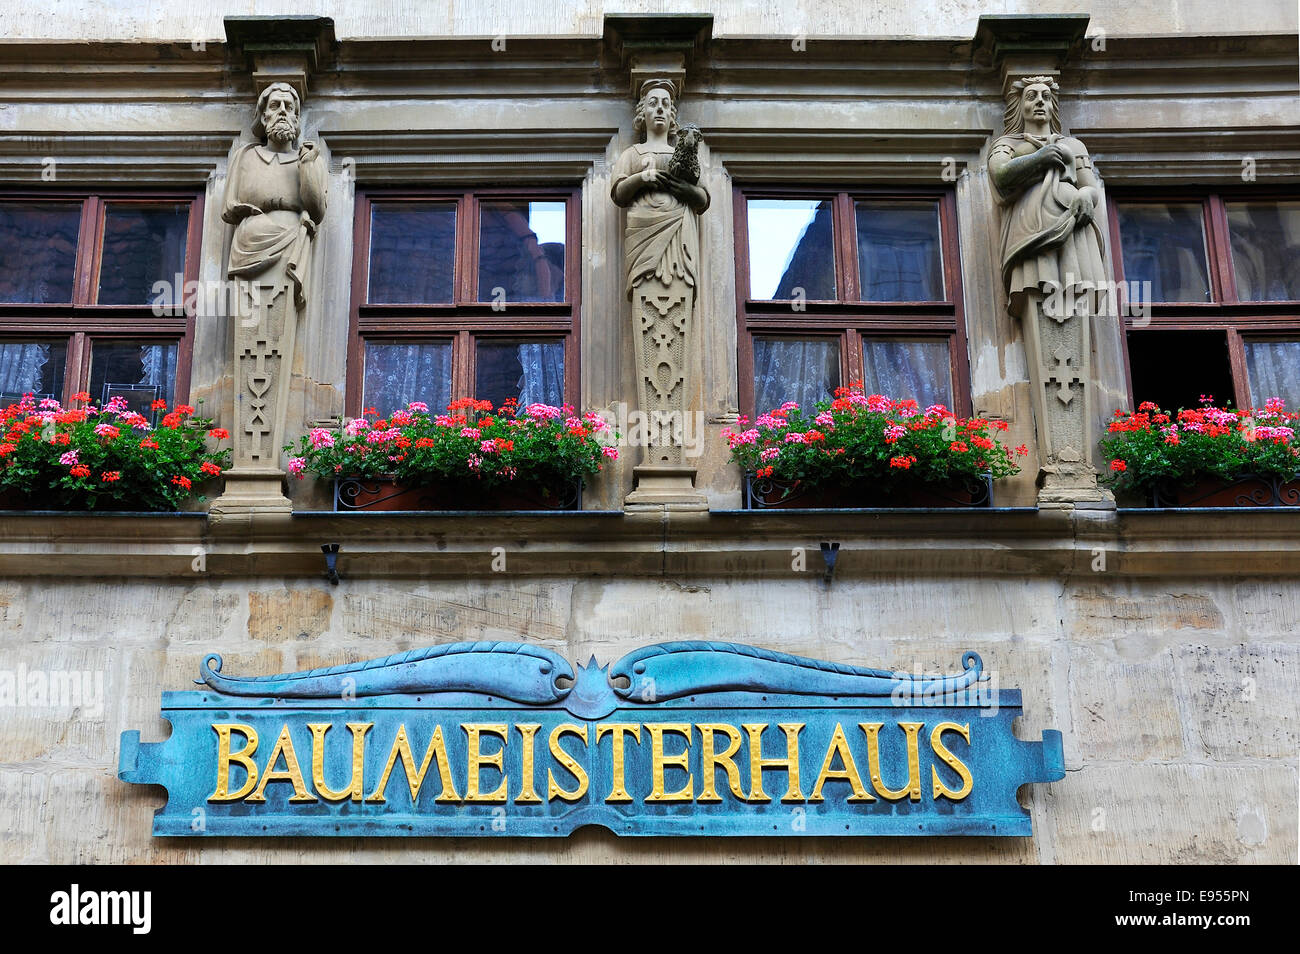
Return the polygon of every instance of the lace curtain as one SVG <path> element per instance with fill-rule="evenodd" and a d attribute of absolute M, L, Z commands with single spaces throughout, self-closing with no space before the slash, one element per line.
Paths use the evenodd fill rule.
<path fill-rule="evenodd" d="M 839 348 L 836 340 L 800 339 L 759 339 L 754 340 L 755 388 L 755 408 L 759 415 L 789 401 L 795 401 L 805 410 L 811 409 L 817 401 L 828 399 L 839 384 Z"/>
<path fill-rule="evenodd" d="M 0 391 L 6 395 L 41 394 L 48 393 L 46 389 L 53 382 L 45 380 L 44 369 L 50 357 L 50 345 L 40 343 L 0 345 Z"/>
<path fill-rule="evenodd" d="M 557 406 L 563 403 L 564 369 L 564 349 L 562 343 L 527 343 L 518 345 L 518 355 L 522 370 L 519 391 L 519 404 L 522 408 L 535 403 Z"/>
<path fill-rule="evenodd" d="M 408 343 L 372 344 L 366 346 L 364 394 L 364 407 L 373 407 L 383 416 L 396 409 L 405 409 L 410 402 L 423 401 L 435 413 L 444 412 L 451 398 L 452 355 L 450 343 Z"/>
<path fill-rule="evenodd" d="M 897 399 L 915 399 L 922 409 L 935 403 L 952 408 L 950 351 L 947 340 L 921 341 L 880 340 L 862 339 L 864 369 L 863 384 L 867 393 L 876 393 Z"/>
<path fill-rule="evenodd" d="M 1285 401 L 1287 410 L 1300 410 L 1300 341 L 1266 341 L 1262 342 L 1246 342 L 1245 349 L 1248 378 L 1250 383 L 1251 403 L 1257 408 L 1262 408 L 1268 399 L 1276 397 Z"/>

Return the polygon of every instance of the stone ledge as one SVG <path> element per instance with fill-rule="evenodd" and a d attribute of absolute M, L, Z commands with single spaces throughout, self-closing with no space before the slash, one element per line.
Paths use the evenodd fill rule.
<path fill-rule="evenodd" d="M 1032 577 L 1105 576 L 1116 577 L 1277 576 L 1300 573 L 1300 507 L 1262 510 L 1133 511 L 933 510 L 745 511 L 626 513 L 619 511 L 440 513 L 356 513 L 308 512 L 209 522 L 202 513 L 141 514 L 6 513 L 0 521 L 0 577 L 174 578 L 325 575 L 322 544 L 339 543 L 338 571 L 343 578 L 494 578 L 494 549 L 503 548 L 507 575 L 539 577 L 704 577 L 783 578 L 797 573 L 822 586 L 821 541 L 840 543 L 834 577 L 983 575 Z M 803 547 L 803 573 L 791 569 Z M 1104 550 L 1105 570 L 1092 570 Z"/>

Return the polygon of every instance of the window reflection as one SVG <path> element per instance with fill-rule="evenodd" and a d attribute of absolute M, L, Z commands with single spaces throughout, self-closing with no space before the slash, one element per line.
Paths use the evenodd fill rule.
<path fill-rule="evenodd" d="M 1232 202 L 1226 204 L 1238 298 L 1243 301 L 1287 301 L 1300 300 L 1300 202 Z"/>
<path fill-rule="evenodd" d="M 566 204 L 562 202 L 497 201 L 481 203 L 479 248 L 478 301 L 521 302 L 560 302 L 565 300 L 564 276 L 566 229 Z"/>
<path fill-rule="evenodd" d="M 855 206 L 861 295 L 863 301 L 943 301 L 944 295 L 938 209 L 938 202 L 899 203 L 857 202 Z"/>
<path fill-rule="evenodd" d="M 154 207 L 112 202 L 106 206 L 97 303 L 113 305 L 160 303 L 167 306 L 183 304 L 184 280 L 177 281 L 177 276 L 184 273 L 187 231 L 189 222 L 189 203 L 178 203 Z M 153 286 L 159 281 L 168 283 L 171 294 L 155 295 Z"/>
<path fill-rule="evenodd" d="M 41 203 L 0 201 L 0 303 L 64 303 L 73 301 L 75 264 L 82 207 L 81 203 Z"/>
<path fill-rule="evenodd" d="M 1143 300 L 1159 302 L 1187 302 L 1210 301 L 1210 293 L 1202 207 L 1200 203 L 1153 203 L 1119 205 L 1118 212 L 1125 278 L 1131 289 L 1134 282 L 1140 283 L 1138 293 Z"/>
<path fill-rule="evenodd" d="M 453 301 L 456 228 L 456 208 L 454 203 L 409 203 L 383 202 L 372 205 L 370 247 L 368 301 L 375 303 L 448 303 Z"/>
<path fill-rule="evenodd" d="M 836 292 L 833 235 L 833 201 L 801 200 L 750 199 L 747 206 L 749 239 L 750 295 L 754 300 L 835 300 Z"/>

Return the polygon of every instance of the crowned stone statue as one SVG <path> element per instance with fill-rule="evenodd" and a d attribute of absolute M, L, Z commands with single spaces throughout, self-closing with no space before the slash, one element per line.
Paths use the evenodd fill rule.
<path fill-rule="evenodd" d="M 674 99 L 678 88 L 672 79 L 649 79 L 642 83 L 633 126 L 645 139 L 625 149 L 613 169 L 611 196 L 616 204 L 627 209 L 624 253 L 626 294 L 631 302 L 639 408 L 652 425 L 644 466 L 637 469 L 639 489 L 644 477 L 685 471 L 683 456 L 684 417 L 689 396 L 687 351 L 699 278 L 700 242 L 697 216 L 708 208 L 711 198 L 700 182 L 698 150 L 702 135 L 696 126 L 679 127 Z"/>
<path fill-rule="evenodd" d="M 1058 83 L 1050 76 L 1028 76 L 1012 82 L 1008 93 L 1004 135 L 993 142 L 988 162 L 991 185 L 1002 210 L 1001 269 L 1011 314 L 1022 320 L 1033 388 L 1039 445 L 1043 460 L 1039 505 L 1069 506 L 1076 502 L 1109 500 L 1109 494 L 1099 487 L 1089 454 L 1096 438 L 1091 431 L 1091 322 L 1094 316 L 1113 311 L 1112 282 L 1105 265 L 1103 233 L 1097 218 L 1103 193 L 1086 148 L 1079 140 L 1062 134 L 1058 111 Z"/>

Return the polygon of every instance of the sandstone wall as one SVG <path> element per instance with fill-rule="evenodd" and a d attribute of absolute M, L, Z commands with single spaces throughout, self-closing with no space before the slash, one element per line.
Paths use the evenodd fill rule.
<path fill-rule="evenodd" d="M 895 577 L 834 582 L 666 578 L 342 582 L 267 578 L 114 584 L 37 579 L 0 583 L 0 668 L 103 673 L 103 713 L 25 707 L 6 709 L 0 767 L 0 862 L 214 862 L 248 864 L 293 861 L 733 861 L 1291 863 L 1296 858 L 1300 672 L 1300 585 L 1289 579 L 1144 581 L 1111 579 Z M 1035 821 L 1033 839 L 618 839 L 604 830 L 583 830 L 567 840 L 154 840 L 148 832 L 164 791 L 116 780 L 118 735 L 139 728 L 143 742 L 165 739 L 169 727 L 158 715 L 161 692 L 189 687 L 204 652 L 221 652 L 231 673 L 264 674 L 368 659 L 419 646 L 465 639 L 520 639 L 555 650 L 571 660 L 609 662 L 646 643 L 682 638 L 736 641 L 829 660 L 890 668 L 955 671 L 962 651 L 975 648 L 1005 688 L 1020 687 L 1025 697 L 1018 735 L 1036 740 L 1047 727 L 1063 731 L 1068 777 L 1020 792 Z"/>

